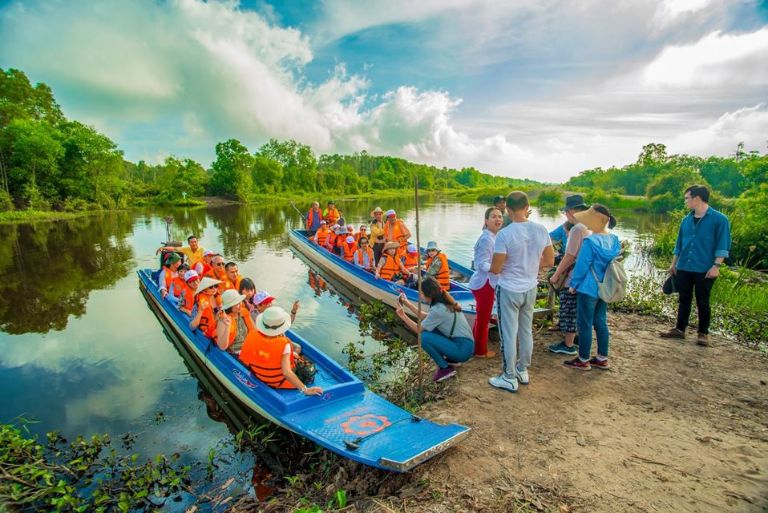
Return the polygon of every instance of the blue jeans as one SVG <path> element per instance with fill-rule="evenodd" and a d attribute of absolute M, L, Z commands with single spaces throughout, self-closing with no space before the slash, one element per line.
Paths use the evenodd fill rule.
<path fill-rule="evenodd" d="M 597 336 L 597 355 L 608 358 L 609 332 L 607 321 L 607 304 L 601 299 L 582 293 L 578 293 L 577 300 L 577 316 L 579 359 L 587 362 L 590 358 L 592 343 L 593 326 Z"/>
<path fill-rule="evenodd" d="M 440 368 L 448 368 L 449 362 L 465 362 L 472 356 L 474 349 L 474 342 L 471 338 L 458 337 L 451 339 L 433 331 L 424 330 L 421 335 L 422 339 L 422 347 L 427 354 L 435 361 Z"/>

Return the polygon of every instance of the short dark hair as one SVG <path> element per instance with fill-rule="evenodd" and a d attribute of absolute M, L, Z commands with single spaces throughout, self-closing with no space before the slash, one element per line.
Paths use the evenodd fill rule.
<path fill-rule="evenodd" d="M 498 195 L 493 198 L 493 203 L 494 205 L 498 203 L 506 200 L 505 196 L 502 195 Z"/>
<path fill-rule="evenodd" d="M 710 194 L 709 190 L 706 186 L 698 185 L 692 185 L 685 190 L 686 193 L 690 193 L 691 197 L 698 197 L 706 203 L 709 203 Z"/>
<path fill-rule="evenodd" d="M 230 268 L 238 266 L 237 265 L 237 263 L 231 261 L 225 264 L 225 270 L 229 270 Z"/>
<path fill-rule="evenodd" d="M 192 239 L 197 239 L 199 238 L 195 235 L 190 235 L 187 239 L 188 244 L 191 240 Z"/>
<path fill-rule="evenodd" d="M 252 279 L 248 278 L 244 278 L 241 282 L 239 288 L 239 293 L 242 294 L 244 290 L 256 290 L 255 284 L 254 283 Z"/>
<path fill-rule="evenodd" d="M 530 206 L 528 197 L 526 193 L 521 191 L 513 191 L 507 196 L 506 201 L 506 205 L 510 210 L 515 211 L 526 209 Z"/>

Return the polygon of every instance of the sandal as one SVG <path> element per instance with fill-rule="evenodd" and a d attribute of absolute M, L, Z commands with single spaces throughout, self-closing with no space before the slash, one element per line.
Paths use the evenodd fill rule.
<path fill-rule="evenodd" d="M 475 354 L 474 357 L 479 358 L 491 358 L 495 357 L 497 353 L 494 351 L 490 351 L 490 350 L 485 353 L 486 354 L 481 355 Z"/>

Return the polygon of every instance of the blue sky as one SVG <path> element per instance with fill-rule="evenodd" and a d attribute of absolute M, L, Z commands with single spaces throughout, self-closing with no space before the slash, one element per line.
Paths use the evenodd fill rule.
<path fill-rule="evenodd" d="M 67 116 L 91 124 L 114 139 L 130 160 L 162 161 L 166 156 L 191 157 L 208 166 L 213 159 L 215 143 L 234 137 L 254 151 L 270 137 L 293 138 L 312 146 L 317 153 L 365 151 L 450 167 L 470 166 L 499 175 L 562 181 L 584 169 L 633 163 L 645 142 L 666 143 L 670 152 L 703 155 L 732 153 L 739 142 L 765 153 L 768 125 L 768 2 L 725 0 L 549 0 L 502 2 L 487 0 L 440 0 L 369 2 L 346 0 L 307 2 L 156 0 L 81 2 L 0 1 L 0 68 L 21 68 L 34 80 L 50 84 Z"/>

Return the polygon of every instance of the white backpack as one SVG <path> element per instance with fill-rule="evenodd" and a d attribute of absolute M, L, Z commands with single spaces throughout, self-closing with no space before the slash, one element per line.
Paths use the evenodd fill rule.
<path fill-rule="evenodd" d="M 607 303 L 613 303 L 621 301 L 625 297 L 628 278 L 620 255 L 609 262 L 602 283 L 598 278 L 592 265 L 590 268 L 598 286 L 598 294 L 600 298 Z"/>

